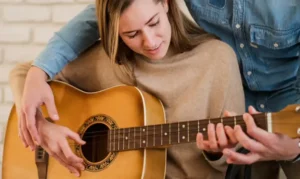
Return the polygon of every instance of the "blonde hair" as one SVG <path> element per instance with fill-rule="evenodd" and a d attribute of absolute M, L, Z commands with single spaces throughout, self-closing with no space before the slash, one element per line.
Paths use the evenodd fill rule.
<path fill-rule="evenodd" d="M 119 20 L 121 15 L 123 11 L 131 5 L 134 0 L 96 0 L 96 10 L 98 21 L 99 31 L 101 40 L 103 44 L 104 49 L 114 64 L 122 65 L 124 69 L 127 73 L 131 73 L 130 63 L 134 57 L 134 52 L 126 46 L 119 36 Z M 169 9 L 168 14 L 169 21 L 171 26 L 171 44 L 176 52 L 181 52 L 188 51 L 192 49 L 203 42 L 216 37 L 212 36 L 214 35 L 209 34 L 200 28 L 185 15 L 179 8 L 175 0 L 168 0 Z M 163 3 L 167 0 L 152 0 L 156 3 Z"/>

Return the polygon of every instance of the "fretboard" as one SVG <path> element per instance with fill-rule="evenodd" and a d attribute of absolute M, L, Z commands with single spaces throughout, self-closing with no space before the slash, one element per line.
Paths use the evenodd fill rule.
<path fill-rule="evenodd" d="M 144 126 L 140 127 L 124 128 L 115 129 L 108 132 L 108 151 L 117 151 L 132 150 L 146 148 L 154 148 L 167 146 L 185 143 L 191 143 L 196 141 L 196 137 L 199 132 L 203 134 L 204 138 L 207 139 L 207 128 L 209 123 L 217 124 L 221 123 L 225 126 L 233 127 L 236 125 L 240 125 L 244 131 L 246 128 L 245 123 L 242 116 L 236 116 L 234 117 L 229 117 L 209 119 L 205 119 L 201 120 L 180 122 L 155 125 Z M 253 116 L 258 127 L 267 130 L 267 119 L 265 113 L 253 115 Z"/>

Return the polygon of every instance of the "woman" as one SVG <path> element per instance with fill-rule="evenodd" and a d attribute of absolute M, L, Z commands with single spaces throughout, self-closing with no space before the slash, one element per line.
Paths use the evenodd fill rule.
<path fill-rule="evenodd" d="M 231 48 L 201 30 L 180 11 L 175 1 L 159 0 L 97 0 L 96 3 L 99 27 L 103 46 L 97 45 L 91 49 L 81 58 L 69 64 L 56 78 L 67 82 L 86 91 L 95 91 L 111 87 L 120 84 L 134 85 L 141 89 L 150 93 L 161 99 L 164 105 L 168 122 L 198 119 L 212 117 L 220 117 L 225 110 L 235 111 L 241 114 L 244 109 L 244 101 L 241 80 L 235 55 Z M 56 109 L 52 107 L 53 99 L 50 89 L 46 82 L 47 76 L 45 72 L 36 67 L 30 67 L 28 63 L 16 67 L 11 74 L 11 84 L 20 118 L 19 126 L 20 136 L 25 146 L 29 146 L 34 150 L 34 143 L 31 137 L 39 143 L 63 165 L 78 176 L 79 170 L 83 170 L 82 160 L 72 153 L 66 141 L 67 136 L 81 144 L 85 144 L 77 134 L 63 127 L 52 124 L 43 119 L 40 112 L 29 103 L 39 104 L 41 98 L 46 98 L 45 103 L 52 118 L 57 119 Z M 232 134 L 232 129 L 219 124 L 216 127 L 211 123 L 208 127 L 209 140 L 204 140 L 202 134 L 197 135 L 197 145 L 189 144 L 170 147 L 168 151 L 167 178 L 224 178 L 226 167 L 225 157 L 219 152 L 226 147 L 234 147 L 237 141 Z M 35 137 L 38 132 L 33 130 L 27 131 L 26 124 L 31 129 L 35 128 L 35 118 L 37 118 L 39 137 Z M 22 87 L 26 73 L 29 70 L 23 91 Z M 49 131 L 55 134 L 50 136 Z"/>

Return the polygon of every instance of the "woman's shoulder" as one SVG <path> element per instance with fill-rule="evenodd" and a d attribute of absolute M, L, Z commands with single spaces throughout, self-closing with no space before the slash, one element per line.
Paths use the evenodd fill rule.
<path fill-rule="evenodd" d="M 203 51 L 210 52 L 211 55 L 216 56 L 235 56 L 235 53 L 231 46 L 224 42 L 220 40 L 216 39 L 210 39 L 212 40 L 208 40 L 198 45 L 195 49 L 195 50 L 199 51 Z"/>
<path fill-rule="evenodd" d="M 232 47 L 226 43 L 220 40 L 216 39 L 211 39 L 200 44 L 192 50 L 195 51 L 196 56 L 197 55 L 201 55 L 202 56 L 204 52 L 207 55 L 205 56 L 210 58 L 208 59 L 211 61 L 217 60 L 215 61 L 226 63 L 237 63 L 237 60 L 236 55 Z"/>

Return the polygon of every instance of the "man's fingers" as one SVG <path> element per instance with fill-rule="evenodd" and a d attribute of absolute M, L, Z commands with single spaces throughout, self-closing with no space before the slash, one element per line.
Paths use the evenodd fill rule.
<path fill-rule="evenodd" d="M 23 120 L 21 120 L 21 133 L 24 139 L 26 145 L 30 147 L 32 151 L 35 149 L 35 145 L 32 139 L 28 130 L 27 129 L 26 122 L 23 118 Z"/>
<path fill-rule="evenodd" d="M 50 97 L 52 98 L 48 98 L 44 100 L 45 105 L 47 109 L 49 115 L 52 120 L 59 120 L 58 111 L 57 113 L 57 108 L 56 108 L 53 96 Z"/>
<path fill-rule="evenodd" d="M 246 124 L 247 129 L 247 133 L 252 137 L 261 143 L 267 146 L 269 146 L 273 141 L 274 143 L 275 137 L 274 139 L 274 134 L 268 132 L 256 126 L 254 120 L 250 114 L 245 114 L 244 113 L 243 118 Z"/>
<path fill-rule="evenodd" d="M 252 114 L 258 114 L 261 113 L 257 111 L 253 106 L 249 106 L 248 109 L 249 113 Z"/>
<path fill-rule="evenodd" d="M 36 118 L 37 108 L 28 108 L 25 110 L 25 114 L 26 124 L 27 128 L 32 139 L 40 145 L 41 142 L 39 137 L 36 125 Z"/>
<path fill-rule="evenodd" d="M 240 144 L 245 148 L 252 152 L 260 153 L 265 151 L 266 149 L 266 147 L 262 144 L 250 138 L 243 132 L 241 127 L 238 124 L 236 127 L 235 125 L 234 132 L 236 137 Z"/>
<path fill-rule="evenodd" d="M 24 116 L 22 112 L 21 112 L 19 116 L 18 125 L 18 135 L 20 138 L 25 148 L 29 147 L 28 146 L 28 145 L 23 135 L 22 128 L 22 121 L 24 121 L 23 115 Z"/>
<path fill-rule="evenodd" d="M 223 150 L 223 155 L 225 155 L 227 159 L 227 163 L 238 164 L 251 164 L 260 160 L 261 156 L 260 158 L 259 154 L 250 152 L 251 153 L 245 154 L 241 154 L 227 148 Z"/>

